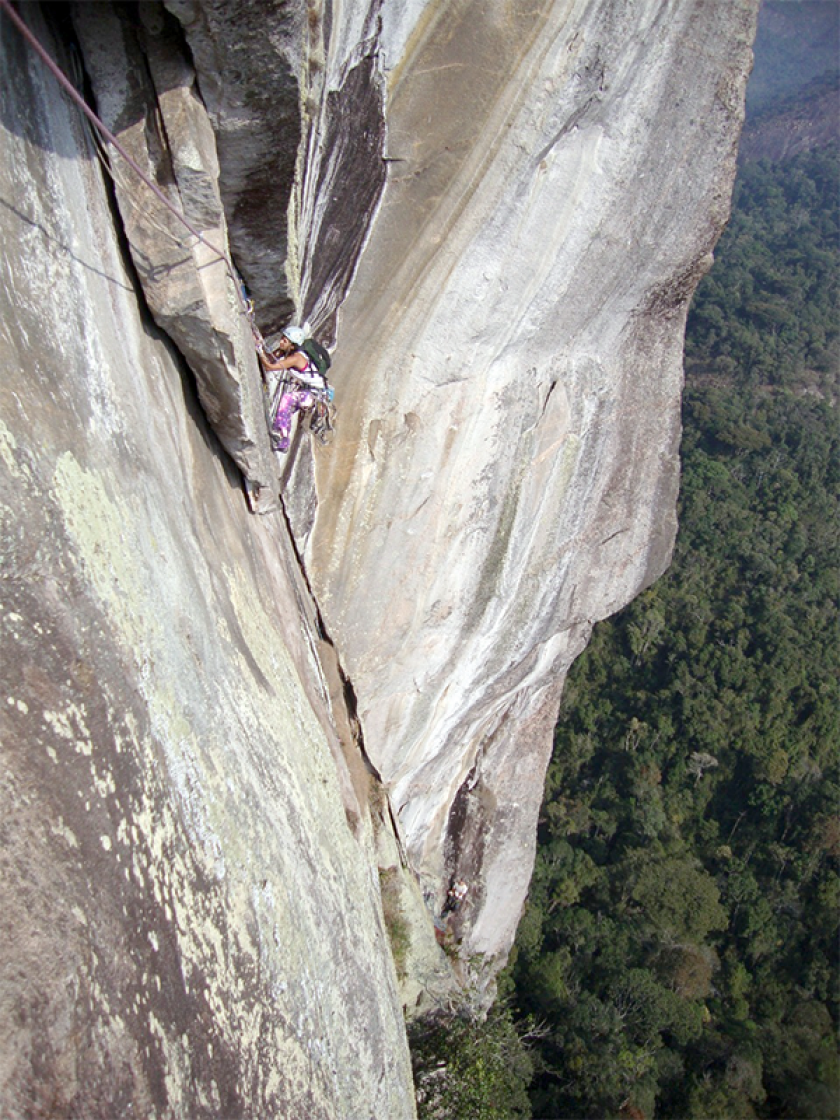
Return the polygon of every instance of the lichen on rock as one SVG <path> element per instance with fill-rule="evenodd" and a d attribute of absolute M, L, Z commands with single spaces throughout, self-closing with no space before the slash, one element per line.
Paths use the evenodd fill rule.
<path fill-rule="evenodd" d="M 254 518 L 244 500 L 241 478 L 208 425 L 184 362 L 146 310 L 109 196 L 110 187 L 80 116 L 2 16 L 2 128 L 0 132 L 0 215 L 5 253 L 0 269 L 0 345 L 4 374 L 0 388 L 0 638 L 2 642 L 0 911 L 3 923 L 0 999 L 4 1029 L 0 1110 L 6 1116 L 312 1116 L 415 1115 L 405 1029 L 384 925 L 370 825 L 347 814 L 353 791 L 340 772 L 341 746 L 317 661 L 314 610 L 279 514 Z M 70 65 L 57 29 L 32 5 L 25 16 L 64 66 Z"/>

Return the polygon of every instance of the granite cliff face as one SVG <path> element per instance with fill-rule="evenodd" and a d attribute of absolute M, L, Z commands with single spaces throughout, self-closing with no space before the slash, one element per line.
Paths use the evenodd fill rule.
<path fill-rule="evenodd" d="M 563 677 L 598 619 L 619 608 L 666 567 L 675 530 L 682 336 L 687 303 L 727 216 L 757 2 L 551 0 L 352 4 L 169 0 L 165 3 L 26 6 L 23 14 L 157 186 L 204 236 L 197 242 L 112 153 L 108 170 L 81 116 L 2 14 L 0 348 L 0 511 L 2 515 L 3 741 L 3 1105 L 7 1114 L 409 1116 L 414 1112 L 400 1003 L 458 984 L 431 928 L 453 875 L 471 884 L 454 929 L 481 985 L 508 951 L 528 886 L 542 784 Z M 285 463 L 270 456 L 256 361 L 231 270 L 209 244 L 236 261 L 267 333 L 294 315 L 334 345 L 339 428 L 330 448 L 312 447 L 301 430 Z M 388 952 L 377 868 L 396 868 L 411 934 L 401 994 Z"/>
<path fill-rule="evenodd" d="M 382 7 L 378 58 L 387 126 L 388 183 L 340 317 L 335 380 L 341 405 L 337 443 L 313 463 L 315 503 L 301 504 L 295 525 L 323 614 L 355 689 L 368 752 L 392 792 L 412 861 L 439 902 L 451 876 L 465 876 L 472 888 L 460 925 L 466 956 L 504 957 L 513 935 L 529 879 L 542 782 L 564 673 L 585 643 L 593 623 L 621 607 L 665 569 L 675 531 L 682 343 L 686 305 L 727 216 L 756 8 L 753 3 L 535 3 L 441 5 Z M 339 54 L 324 83 L 340 85 L 343 64 Z M 301 306 L 318 308 L 316 295 L 306 290 Z M 318 247 L 304 223 L 301 243 Z"/>

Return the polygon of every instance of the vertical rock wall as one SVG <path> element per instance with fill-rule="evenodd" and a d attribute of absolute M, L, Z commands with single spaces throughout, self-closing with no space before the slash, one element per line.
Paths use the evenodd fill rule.
<path fill-rule="evenodd" d="M 339 430 L 333 447 L 310 454 L 302 441 L 284 497 L 325 620 L 353 684 L 369 755 L 387 783 L 415 866 L 439 903 L 451 874 L 466 875 L 472 888 L 460 920 L 465 953 L 503 959 L 514 933 L 532 864 L 536 817 L 562 680 L 596 620 L 619 608 L 667 565 L 674 533 L 684 308 L 727 215 L 756 2 L 552 0 L 342 4 L 167 0 L 166 5 L 80 5 L 72 10 L 97 98 L 163 187 L 222 244 L 226 234 L 268 330 L 295 311 L 336 341 Z M 192 382 L 223 443 L 248 477 L 261 477 L 267 451 L 252 360 L 227 280 L 134 208 L 144 193 L 115 188 L 134 267 L 123 257 L 94 148 L 78 117 L 3 20 L 2 203 L 0 446 L 3 806 L 3 1106 L 11 1114 L 59 1114 L 411 1116 L 410 1074 L 363 805 L 351 814 L 307 599 L 278 514 L 248 518 L 239 477 L 204 420 Z M 182 352 L 160 333 L 135 289 L 135 267 L 153 314 Z M 24 9 L 45 36 L 35 4 Z"/>
<path fill-rule="evenodd" d="M 289 208 L 302 131 L 301 107 L 306 60 L 307 9 L 305 3 L 282 0 L 166 0 L 166 8 L 176 16 L 186 34 L 200 81 L 202 99 L 215 132 L 221 170 L 220 189 L 238 265 L 255 298 L 265 330 L 281 328 L 288 320 L 296 304 L 296 244 L 289 236 Z"/>
<path fill-rule="evenodd" d="M 382 917 L 369 825 L 361 807 L 348 818 L 333 722 L 315 655 L 314 622 L 279 513 L 256 519 L 247 510 L 240 476 L 202 416 L 190 371 L 145 308 L 115 224 L 116 212 L 85 124 L 4 16 L 0 16 L 0 225 L 4 249 L 0 272 L 0 644 L 0 1111 L 4 1116 L 165 1117 L 412 1117 L 414 1108 L 405 1032 Z M 26 17 L 65 67 L 71 65 L 35 5 L 24 5 Z"/>
<path fill-rule="evenodd" d="M 222 205 L 215 135 L 196 87 L 196 80 L 179 24 L 160 4 L 148 3 L 135 7 L 104 3 L 72 5 L 73 23 L 100 118 L 135 164 L 133 168 L 109 145 L 103 144 L 103 157 L 113 181 L 123 227 L 146 300 L 157 322 L 176 344 L 195 375 L 202 406 L 219 438 L 246 478 L 253 507 L 263 513 L 277 508 L 278 472 L 266 434 L 265 405 L 250 327 L 245 316 L 238 277 L 230 264 L 227 225 Z"/>
<path fill-rule="evenodd" d="M 376 53 L 385 89 L 387 185 L 340 317 L 334 377 L 339 403 L 339 429 L 334 446 L 314 459 L 317 512 L 297 520 L 318 601 L 355 687 L 368 750 L 390 788 L 414 861 L 439 899 L 451 874 L 464 874 L 473 888 L 463 918 L 466 952 L 503 956 L 514 933 L 532 865 L 536 818 L 562 679 L 596 621 L 618 609 L 661 573 L 668 562 L 675 530 L 682 345 L 686 305 L 727 217 L 757 3 L 751 0 L 716 5 L 701 1 L 475 3 L 383 5 Z M 342 56 L 343 33 L 334 26 L 327 64 Z M 316 306 L 319 292 L 306 291 L 303 306 Z"/>

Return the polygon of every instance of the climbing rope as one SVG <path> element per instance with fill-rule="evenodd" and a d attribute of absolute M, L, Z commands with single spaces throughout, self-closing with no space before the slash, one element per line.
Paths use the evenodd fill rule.
<path fill-rule="evenodd" d="M 244 286 L 229 256 L 211 243 L 171 202 L 160 189 L 147 175 L 92 109 L 13 8 L 10 0 L 0 0 L 0 7 L 57 80 L 59 84 L 101 136 L 113 147 L 144 183 L 173 215 L 196 239 L 210 250 L 214 258 L 224 263 L 249 324 L 257 351 L 264 354 L 268 348 L 256 322 L 253 301 L 247 296 Z M 327 442 L 333 431 L 334 409 L 332 405 L 332 396 L 316 393 L 316 407 L 310 419 L 310 431 L 323 443 Z M 96 144 L 98 156 L 106 163 L 100 141 Z M 263 382 L 266 393 L 269 388 L 263 369 Z M 281 379 L 277 389 L 282 389 L 286 381 Z M 108 166 L 109 172 L 116 182 L 114 171 Z"/>
<path fill-rule="evenodd" d="M 249 323 L 257 348 L 264 346 L 264 339 L 256 324 L 253 304 L 243 290 L 241 281 L 229 256 L 211 243 L 170 201 L 160 189 L 144 172 L 113 134 L 91 108 L 13 8 L 10 0 L 0 0 L 0 6 L 24 38 L 38 55 L 71 99 L 81 110 L 98 131 L 115 149 L 143 182 L 186 229 L 201 243 L 210 249 L 216 259 L 224 263 Z"/>

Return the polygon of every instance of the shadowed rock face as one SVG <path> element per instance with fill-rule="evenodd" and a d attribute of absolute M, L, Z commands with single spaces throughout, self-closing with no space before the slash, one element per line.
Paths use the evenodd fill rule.
<path fill-rule="evenodd" d="M 390 788 L 414 862 L 439 900 L 451 874 L 466 875 L 473 887 L 462 921 L 466 952 L 504 956 L 515 930 L 530 873 L 538 807 L 563 676 L 597 620 L 617 610 L 665 570 L 675 531 L 685 307 L 727 216 L 757 4 L 532 2 L 524 4 L 403 5 L 383 8 L 379 52 L 386 89 L 388 181 L 359 266 L 341 312 L 334 376 L 340 406 L 338 438 L 314 463 L 317 514 L 297 522 L 319 603 L 355 688 L 368 751 Z"/>
<path fill-rule="evenodd" d="M 265 432 L 265 409 L 251 333 L 238 292 L 238 279 L 224 257 L 228 251 L 227 231 L 219 186 L 219 170 L 214 133 L 196 90 L 195 73 L 187 56 L 179 23 L 156 3 L 133 7 L 101 3 L 72 5 L 73 25 L 79 40 L 100 118 L 146 177 L 163 194 L 175 214 L 114 150 L 108 154 L 114 189 L 133 262 L 154 319 L 173 340 L 195 374 L 201 404 L 217 435 L 248 481 L 254 508 L 264 513 L 277 508 L 278 474 Z"/>
<path fill-rule="evenodd" d="M 348 826 L 348 793 L 323 682 L 315 659 L 316 625 L 279 515 L 249 515 L 239 475 L 206 424 L 188 370 L 142 304 L 115 225 L 103 174 L 82 120 L 3 16 L 0 20 L 0 202 L 3 257 L 0 267 L 0 644 L 0 924 L 0 1113 L 7 1117 L 412 1117 L 414 1109 L 405 1033 L 380 907 L 370 826 L 360 805 Z M 24 14 L 66 67 L 70 57 L 53 42 L 37 5 Z"/>
<path fill-rule="evenodd" d="M 300 319 L 310 323 L 329 339 L 334 338 L 336 313 L 347 292 L 373 214 L 385 183 L 385 163 L 382 158 L 385 129 L 375 58 L 368 56 L 351 68 L 341 88 L 327 93 L 324 117 L 326 132 L 320 143 L 323 155 L 319 165 L 317 183 L 312 194 L 317 206 L 312 225 L 307 228 L 305 298 Z"/>
<path fill-rule="evenodd" d="M 216 136 L 221 176 L 219 184 L 238 266 L 254 296 L 265 332 L 286 325 L 295 306 L 294 253 L 289 261 L 289 206 L 302 128 L 300 83 L 305 71 L 306 5 L 275 0 L 167 0 L 166 7 L 183 25 L 200 79 L 201 94 Z"/>

